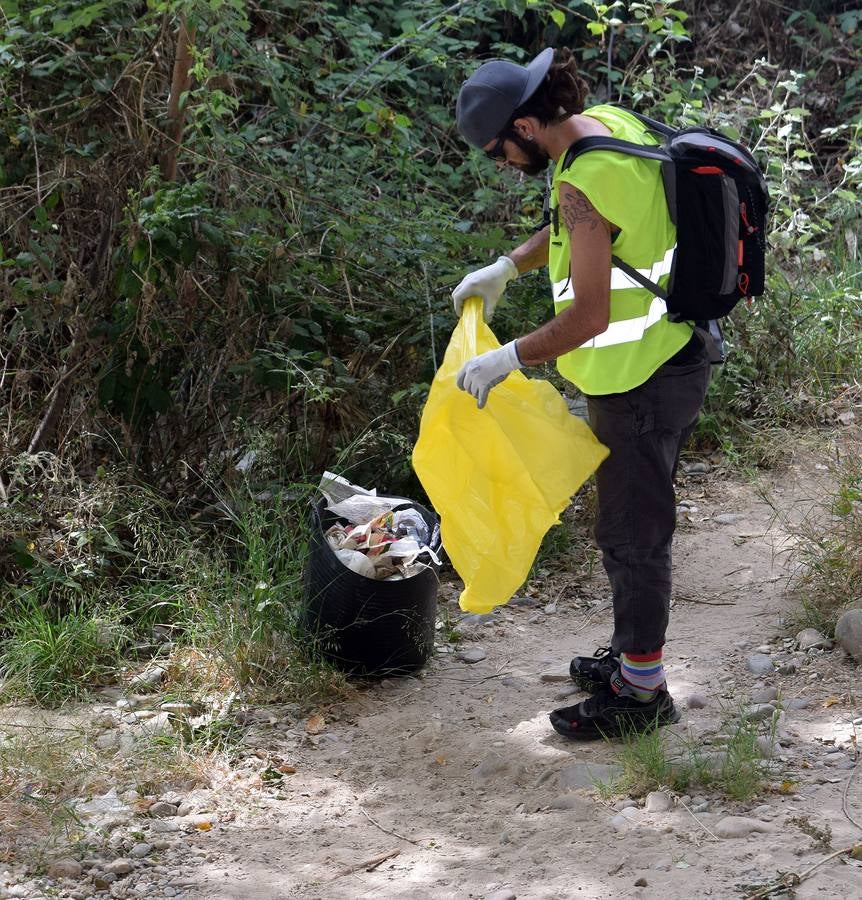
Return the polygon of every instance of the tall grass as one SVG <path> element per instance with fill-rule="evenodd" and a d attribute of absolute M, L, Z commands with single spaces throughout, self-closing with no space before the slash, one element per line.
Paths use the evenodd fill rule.
<path fill-rule="evenodd" d="M 851 455 L 832 468 L 836 487 L 794 530 L 797 541 L 796 552 L 799 565 L 791 593 L 799 605 L 796 621 L 800 627 L 813 627 L 828 635 L 833 634 L 836 622 L 847 608 L 862 606 L 862 457 Z"/>

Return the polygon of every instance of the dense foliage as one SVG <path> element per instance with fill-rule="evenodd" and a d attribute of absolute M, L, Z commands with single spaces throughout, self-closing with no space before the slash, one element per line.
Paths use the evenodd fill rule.
<path fill-rule="evenodd" d="M 0 575 L 22 589 L 41 571 L 50 587 L 80 598 L 83 579 L 97 576 L 130 585 L 146 559 L 147 578 L 163 578 L 184 564 L 164 546 L 191 541 L 182 523 L 166 536 L 164 523 L 209 515 L 223 498 L 315 479 L 323 468 L 347 467 L 359 482 L 416 492 L 408 461 L 421 406 L 454 322 L 448 293 L 466 269 L 492 258 L 529 232 L 540 213 L 542 184 L 499 173 L 458 138 L 452 119 L 461 80 L 485 57 L 527 59 L 547 44 L 575 47 L 595 101 L 618 100 L 672 121 L 705 121 L 744 137 L 765 162 L 774 201 L 770 293 L 751 310 L 740 309 L 728 331 L 734 354 L 714 388 L 700 442 L 733 450 L 742 431 L 822 417 L 825 403 L 854 388 L 853 370 L 861 346 L 858 245 L 862 80 L 858 66 L 860 10 L 850 3 L 815 0 L 800 9 L 771 0 L 732 5 L 704 0 L 557 3 L 550 0 L 368 0 L 118 0 L 111 2 L 0 0 L 0 448 Z M 495 325 L 502 339 L 524 332 L 551 313 L 543 275 L 519 279 Z M 254 572 L 248 571 L 249 603 L 259 605 Z M 254 487 L 237 485 L 250 471 Z"/>

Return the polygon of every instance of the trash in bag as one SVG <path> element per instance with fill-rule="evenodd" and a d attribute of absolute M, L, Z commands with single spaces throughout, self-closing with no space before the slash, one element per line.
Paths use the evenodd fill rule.
<path fill-rule="evenodd" d="M 413 577 L 431 564 L 440 565 L 440 560 L 430 546 L 435 538 L 421 512 L 402 498 L 377 496 L 376 492 L 352 484 L 340 476 L 325 471 L 318 488 L 326 499 L 326 509 L 339 518 L 325 530 L 325 539 L 339 560 L 351 570 L 366 577 L 382 580 L 396 580 Z"/>
<path fill-rule="evenodd" d="M 564 399 L 548 381 L 528 378 L 517 370 L 491 390 L 485 408 L 479 410 L 475 399 L 456 387 L 456 375 L 465 362 L 476 355 L 501 346 L 481 315 L 481 299 L 469 298 L 452 336 L 443 362 L 434 379 L 421 419 L 419 437 L 413 452 L 413 466 L 441 520 L 442 545 L 465 584 L 459 605 L 468 612 L 485 613 L 508 601 L 527 578 L 545 532 L 553 525 L 583 482 L 598 468 L 608 452 L 584 422 L 571 414 Z"/>
<path fill-rule="evenodd" d="M 377 498 L 375 494 L 338 479 L 334 485 L 321 483 L 325 496 L 310 506 L 311 527 L 309 553 L 303 572 L 304 594 L 299 624 L 312 646 L 341 669 L 352 673 L 385 675 L 413 673 L 425 664 L 433 651 L 436 620 L 440 542 L 439 524 L 435 514 L 409 499 L 395 497 Z M 378 510 L 369 521 L 354 523 L 332 511 L 332 507 L 353 513 L 363 504 L 362 513 Z"/>

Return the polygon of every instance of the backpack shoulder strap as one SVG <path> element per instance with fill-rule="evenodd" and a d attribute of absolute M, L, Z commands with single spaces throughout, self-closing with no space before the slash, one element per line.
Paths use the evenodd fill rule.
<path fill-rule="evenodd" d="M 656 132 L 666 137 L 671 137 L 676 133 L 676 129 L 664 123 L 631 110 L 625 110 L 630 114 L 651 130 Z"/>
<path fill-rule="evenodd" d="M 660 146 L 654 146 L 640 145 L 614 138 L 599 136 L 592 136 L 578 140 L 571 145 L 564 158 L 561 170 L 567 169 L 577 157 L 590 150 L 610 150 L 633 156 L 665 162 L 671 162 L 671 156 Z"/>
<path fill-rule="evenodd" d="M 650 291 L 656 296 L 666 301 L 668 296 L 667 291 L 656 283 L 645 277 L 635 268 L 631 266 L 616 255 L 612 255 L 612 261 L 614 265 L 626 273 L 626 275 L 634 281 Z"/>

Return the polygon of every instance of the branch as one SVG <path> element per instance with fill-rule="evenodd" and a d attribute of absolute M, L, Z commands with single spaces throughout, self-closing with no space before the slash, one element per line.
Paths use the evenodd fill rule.
<path fill-rule="evenodd" d="M 166 181 L 174 181 L 176 177 L 177 156 L 183 133 L 185 114 L 185 107 L 180 105 L 182 97 L 189 90 L 191 79 L 189 74 L 192 60 L 191 50 L 195 39 L 195 29 L 189 30 L 186 19 L 182 16 L 177 37 L 176 50 L 168 108 L 168 132 L 170 144 L 162 159 L 161 166 L 162 178 Z"/>

